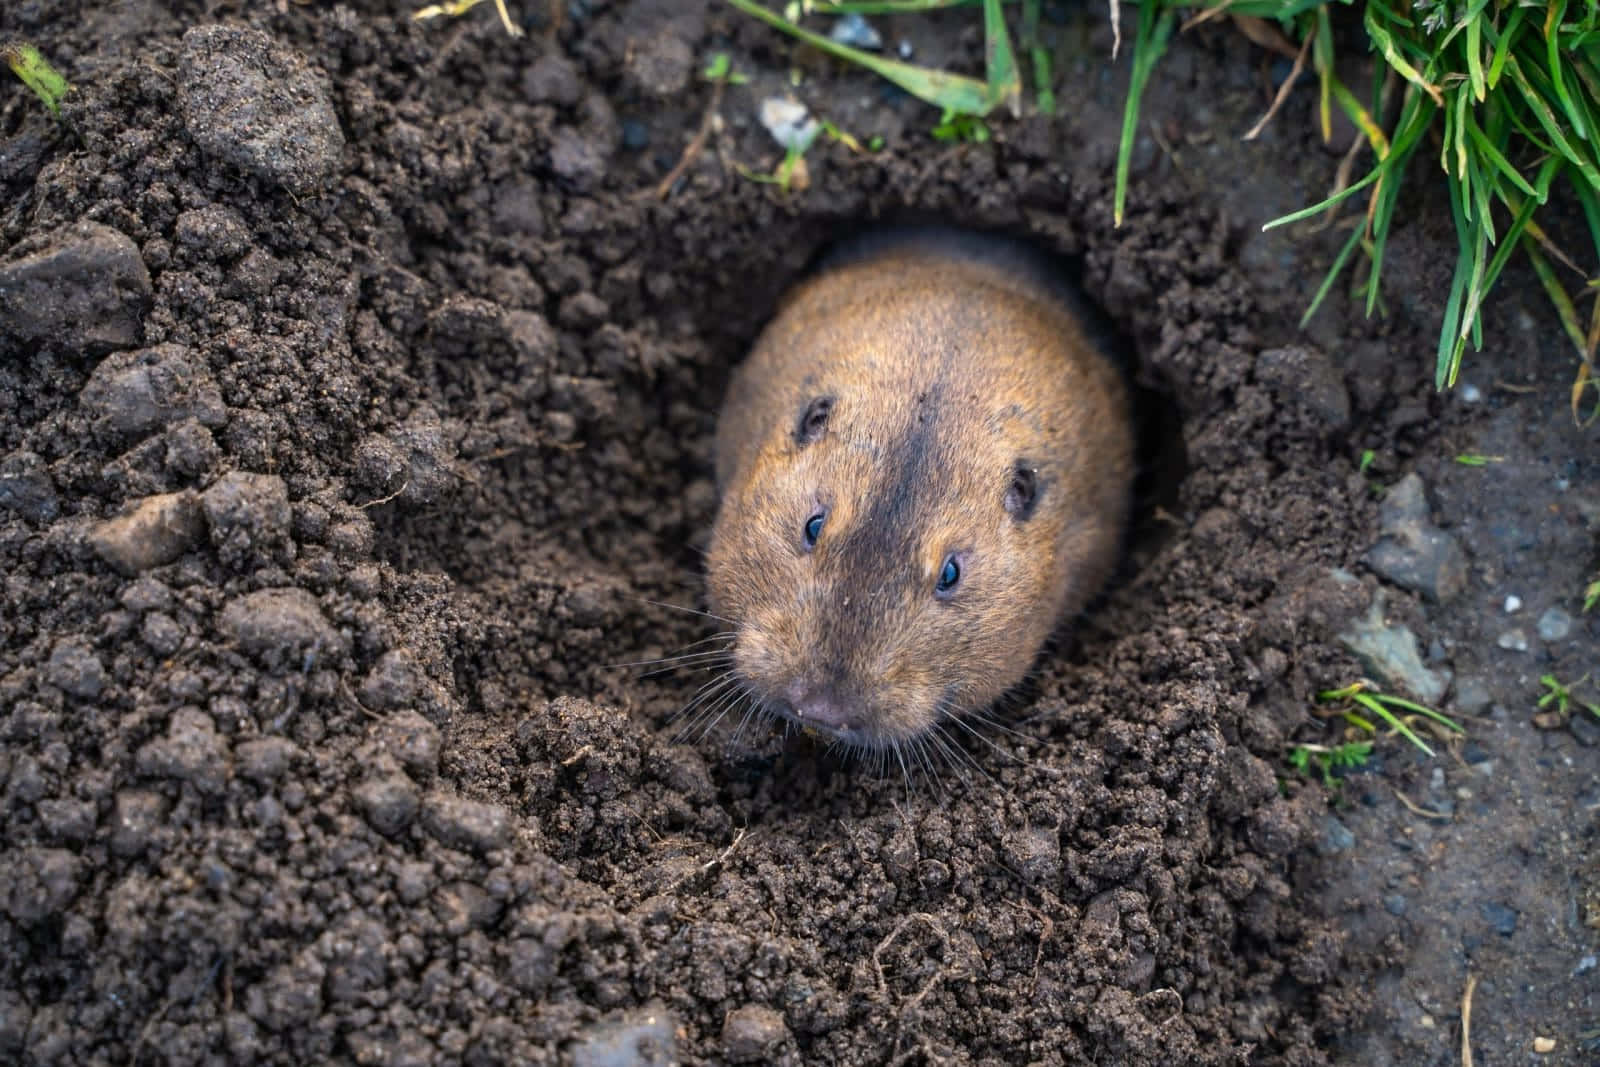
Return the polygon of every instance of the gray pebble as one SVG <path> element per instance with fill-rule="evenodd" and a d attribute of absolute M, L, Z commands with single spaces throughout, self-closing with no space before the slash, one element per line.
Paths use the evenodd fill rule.
<path fill-rule="evenodd" d="M 173 595 L 171 589 L 164 583 L 152 577 L 140 577 L 126 585 L 119 597 L 119 602 L 130 611 L 137 613 L 152 611 L 167 611 L 173 606 Z"/>
<path fill-rule="evenodd" d="M 679 1061 L 676 1043 L 677 1021 L 662 1005 L 653 1004 L 641 1010 L 629 1012 L 619 1018 L 597 1022 L 581 1034 L 571 1049 L 572 1067 L 669 1067 Z"/>
<path fill-rule="evenodd" d="M 45 674 L 48 682 L 69 695 L 92 701 L 100 695 L 107 681 L 104 665 L 86 642 L 78 638 L 64 638 L 56 644 L 47 665 Z"/>
<path fill-rule="evenodd" d="M 1572 973 L 1574 977 L 1581 976 L 1595 970 L 1600 964 L 1600 957 L 1590 954 L 1582 957 Z"/>
<path fill-rule="evenodd" d="M 165 463 L 168 470 L 181 478 L 201 478 L 209 474 L 221 460 L 221 452 L 210 429 L 195 419 L 182 420 L 165 433 L 166 451 Z"/>
<path fill-rule="evenodd" d="M 1383 904 L 1386 911 L 1395 916 L 1402 917 L 1406 914 L 1408 906 L 1407 898 L 1400 894 L 1391 894 L 1384 897 Z"/>
<path fill-rule="evenodd" d="M 37 523 L 49 522 L 59 514 L 59 500 L 51 478 L 41 457 L 31 452 L 15 451 L 0 459 L 0 508 L 8 509 L 25 519 Z"/>
<path fill-rule="evenodd" d="M 100 558 L 124 574 L 132 576 L 151 568 L 175 561 L 200 539 L 205 529 L 203 516 L 197 496 L 189 491 L 148 497 L 138 502 L 129 512 L 98 523 L 88 534 L 89 544 Z"/>
<path fill-rule="evenodd" d="M 84 221 L 56 231 L 42 239 L 41 246 L 0 266 L 0 335 L 57 347 L 82 355 L 95 356 L 141 343 L 142 319 L 153 295 L 150 277 L 136 245 L 129 237 L 105 225 Z"/>
<path fill-rule="evenodd" d="M 829 37 L 834 42 L 855 48 L 876 51 L 882 49 L 882 38 L 876 29 L 859 13 L 849 13 L 837 18 L 830 30 Z"/>
<path fill-rule="evenodd" d="M 389 711 L 405 707 L 414 701 L 421 686 L 422 676 L 412 653 L 406 649 L 396 649 L 382 654 L 361 684 L 358 694 L 363 705 L 373 711 Z"/>
<path fill-rule="evenodd" d="M 1487 902 L 1480 905 L 1480 911 L 1484 918 L 1496 932 L 1503 936 L 1509 937 L 1515 933 L 1518 924 L 1519 914 L 1516 910 L 1496 902 Z"/>
<path fill-rule="evenodd" d="M 1381 539 L 1366 553 L 1365 562 L 1377 573 L 1392 582 L 1437 602 L 1451 599 L 1464 589 L 1467 575 L 1465 556 L 1453 535 L 1430 524 L 1423 481 L 1413 472 L 1391 487 L 1380 510 Z"/>
<path fill-rule="evenodd" d="M 1517 652 L 1526 652 L 1530 646 L 1525 632 L 1519 628 L 1514 628 L 1501 633 L 1496 640 L 1496 645 L 1502 649 Z"/>
<path fill-rule="evenodd" d="M 231 601 L 224 607 L 220 621 L 221 629 L 247 652 L 270 661 L 279 661 L 298 670 L 308 654 L 321 658 L 342 656 L 348 649 L 348 640 L 329 623 L 315 597 L 303 589 L 290 587 L 261 590 Z"/>
<path fill-rule="evenodd" d="M 192 27 L 183 37 L 179 74 L 179 105 L 188 133 L 204 153 L 299 195 L 312 194 L 328 186 L 338 167 L 345 143 L 326 79 L 311 68 L 300 54 L 279 44 L 262 31 L 224 24 Z"/>
<path fill-rule="evenodd" d="M 1548 643 L 1558 642 L 1566 639 L 1572 630 L 1573 620 L 1569 613 L 1558 607 L 1551 607 L 1542 614 L 1537 623 L 1537 631 L 1541 639 Z"/>
<path fill-rule="evenodd" d="M 423 804 L 423 822 L 428 831 L 439 841 L 449 847 L 483 853 L 508 847 L 512 839 L 512 823 L 509 811 L 498 805 L 472 801 L 450 794 L 436 792 L 428 795 Z"/>
<path fill-rule="evenodd" d="M 96 366 L 78 399 L 100 436 L 114 443 L 125 443 L 143 437 L 179 421 L 191 418 L 206 426 L 221 426 L 227 419 L 220 393 L 207 367 L 184 346 L 165 344 L 142 350 L 114 353 Z"/>
<path fill-rule="evenodd" d="M 409 826 L 416 816 L 420 806 L 420 795 L 417 785 L 402 773 L 396 773 L 370 778 L 357 787 L 354 794 L 357 803 L 374 829 L 386 836 L 393 837 Z"/>
<path fill-rule="evenodd" d="M 1321 823 L 1322 833 L 1317 846 L 1318 852 L 1323 855 L 1332 855 L 1353 848 L 1356 842 L 1355 834 L 1335 816 L 1329 815 L 1324 817 Z"/>
<path fill-rule="evenodd" d="M 1587 709 L 1582 707 L 1572 709 L 1568 721 L 1568 730 L 1580 744 L 1586 747 L 1593 747 L 1600 743 L 1600 719 Z"/>
<path fill-rule="evenodd" d="M 1450 679 L 1449 671 L 1432 671 L 1423 665 L 1416 635 L 1404 626 L 1385 626 L 1384 599 L 1380 590 L 1365 616 L 1352 622 L 1349 628 L 1338 636 L 1341 643 L 1360 659 L 1368 672 L 1387 686 L 1406 690 L 1426 704 L 1437 705 L 1447 690 Z"/>
<path fill-rule="evenodd" d="M 787 1035 L 784 1019 L 781 1013 L 765 1005 L 749 1004 L 729 1012 L 725 1019 L 722 1031 L 722 1044 L 728 1059 L 733 1062 L 770 1062 Z"/>

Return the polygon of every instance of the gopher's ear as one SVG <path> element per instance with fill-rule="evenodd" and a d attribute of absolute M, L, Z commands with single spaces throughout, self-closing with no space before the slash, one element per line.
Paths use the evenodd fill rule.
<path fill-rule="evenodd" d="M 828 419 L 834 404 L 834 397 L 830 395 L 814 397 L 801 413 L 793 434 L 796 444 L 802 448 L 820 438 L 826 430 Z"/>
<path fill-rule="evenodd" d="M 1024 521 L 1031 517 L 1036 508 L 1039 494 L 1037 471 L 1027 460 L 1019 459 L 1014 466 L 1011 479 L 1004 498 L 1004 505 L 1008 513 L 1017 521 Z"/>

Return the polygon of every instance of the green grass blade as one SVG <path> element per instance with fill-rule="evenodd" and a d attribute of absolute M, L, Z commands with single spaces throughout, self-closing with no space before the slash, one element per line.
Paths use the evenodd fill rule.
<path fill-rule="evenodd" d="M 988 86 L 983 82 L 964 76 L 904 63 L 840 44 L 789 22 L 753 0 L 725 0 L 731 5 L 743 12 L 826 53 L 864 67 L 906 90 L 910 94 L 935 106 L 956 113 L 981 117 L 988 114 L 998 102 L 990 97 Z"/>
<path fill-rule="evenodd" d="M 1525 235 L 1523 239 L 1523 247 L 1548 297 L 1556 309 L 1564 331 L 1575 345 L 1581 361 L 1587 358 L 1586 337 L 1571 299 L 1556 275 L 1555 270 L 1533 239 Z"/>
<path fill-rule="evenodd" d="M 1130 82 L 1125 105 L 1117 163 L 1114 197 L 1114 226 L 1120 226 L 1124 213 L 1132 150 L 1136 136 L 1139 108 L 1144 89 L 1152 69 L 1164 51 L 1173 27 L 1176 11 L 1159 0 L 1141 0 L 1139 25 L 1133 51 Z"/>
<path fill-rule="evenodd" d="M 1364 234 L 1364 225 L 1357 224 L 1332 264 L 1300 321 L 1302 328 L 1310 322 L 1336 280 L 1344 270 Z"/>
<path fill-rule="evenodd" d="M 1468 19 L 1464 42 L 1468 71 L 1468 78 L 1474 98 L 1481 103 L 1487 98 L 1487 83 L 1482 60 L 1482 20 L 1473 14 Z"/>
<path fill-rule="evenodd" d="M 53 116 L 60 117 L 60 101 L 70 89 L 70 85 L 65 78 L 50 65 L 36 47 L 22 42 L 0 48 L 0 56 L 24 84 L 31 89 Z"/>
<path fill-rule="evenodd" d="M 1387 709 L 1377 700 L 1365 693 L 1356 693 L 1353 699 L 1383 720 L 1427 755 L 1431 757 L 1435 755 L 1434 751 L 1400 719 Z"/>
<path fill-rule="evenodd" d="M 996 104 L 1005 103 L 1014 117 L 1020 115 L 1021 78 L 1005 20 L 1001 0 L 984 0 L 985 45 L 987 82 L 989 97 Z"/>
<path fill-rule="evenodd" d="M 1384 703 L 1427 717 L 1453 731 L 1459 733 L 1465 733 L 1464 728 L 1443 714 L 1427 706 L 1396 696 L 1386 694 L 1378 698 Z"/>
<path fill-rule="evenodd" d="M 1585 158 L 1567 138 L 1561 124 L 1543 96 L 1537 92 L 1516 58 L 1512 57 L 1507 63 L 1506 73 L 1522 94 L 1523 99 L 1556 148 L 1595 188 L 1600 189 L 1600 171 L 1591 160 Z"/>
<path fill-rule="evenodd" d="M 1534 189 L 1489 139 L 1469 113 L 1466 118 L 1467 132 L 1477 151 L 1493 165 L 1500 174 L 1528 196 L 1538 196 Z"/>
<path fill-rule="evenodd" d="M 1523 30 L 1524 8 L 1514 7 L 1505 27 L 1495 43 L 1495 53 L 1487 77 L 1487 85 L 1490 90 L 1497 88 L 1505 67 L 1509 61 L 1514 48 L 1520 37 Z"/>

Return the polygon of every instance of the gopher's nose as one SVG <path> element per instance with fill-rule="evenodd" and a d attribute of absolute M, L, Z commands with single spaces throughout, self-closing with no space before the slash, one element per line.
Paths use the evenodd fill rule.
<path fill-rule="evenodd" d="M 827 730 L 843 732 L 854 730 L 857 725 L 854 706 L 842 700 L 832 687 L 811 685 L 801 682 L 795 682 L 788 687 L 787 694 L 796 719 L 802 724 L 815 726 Z"/>

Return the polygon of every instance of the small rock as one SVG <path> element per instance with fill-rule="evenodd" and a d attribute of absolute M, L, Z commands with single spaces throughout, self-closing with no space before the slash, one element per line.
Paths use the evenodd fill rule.
<path fill-rule="evenodd" d="M 1541 615 L 1537 623 L 1537 631 L 1540 639 L 1548 643 L 1555 643 L 1566 639 L 1571 632 L 1573 620 L 1571 615 L 1559 607 L 1551 607 Z"/>
<path fill-rule="evenodd" d="M 1529 643 L 1524 631 L 1518 628 L 1514 628 L 1501 633 L 1496 640 L 1497 646 L 1503 649 L 1520 653 L 1528 651 Z"/>
<path fill-rule="evenodd" d="M 46 678 L 48 682 L 68 694 L 86 700 L 93 700 L 99 696 L 107 680 L 104 666 L 87 643 L 78 638 L 64 638 L 56 644 L 46 668 Z"/>
<path fill-rule="evenodd" d="M 1391 894 L 1384 897 L 1383 904 L 1386 911 L 1395 916 L 1402 917 L 1406 914 L 1408 906 L 1407 898 L 1400 894 Z"/>
<path fill-rule="evenodd" d="M 358 695 L 363 705 L 373 711 L 390 711 L 408 706 L 415 700 L 422 683 L 422 674 L 411 651 L 402 648 L 389 651 L 381 655 L 361 684 Z"/>
<path fill-rule="evenodd" d="M 100 223 L 82 221 L 47 235 L 34 250 L 0 266 L 0 335 L 53 346 L 90 357 L 141 343 L 142 319 L 153 293 L 147 268 L 132 238 Z"/>
<path fill-rule="evenodd" d="M 98 435 L 114 443 L 129 443 L 181 420 L 193 419 L 206 426 L 221 426 L 227 419 L 220 392 L 206 365 L 183 346 L 165 343 L 148 349 L 115 353 L 95 367 L 78 400 L 91 419 Z"/>
<path fill-rule="evenodd" d="M 204 153 L 299 195 L 313 194 L 329 185 L 339 165 L 345 142 L 326 79 L 311 68 L 303 57 L 259 30 L 227 25 L 195 26 L 183 35 L 179 75 L 178 100 L 187 131 Z"/>
<path fill-rule="evenodd" d="M 137 752 L 136 765 L 140 773 L 147 776 L 171 778 L 189 782 L 202 793 L 215 794 L 222 792 L 227 782 L 227 746 L 210 717 L 198 709 L 185 707 L 174 712 L 166 736 L 147 743 Z"/>
<path fill-rule="evenodd" d="M 795 150 L 802 151 L 814 141 L 820 131 L 820 125 L 804 105 L 790 98 L 775 97 L 762 100 L 759 110 L 759 120 L 780 147 L 788 151 Z"/>
<path fill-rule="evenodd" d="M 1460 394 L 1461 400 L 1467 404 L 1476 404 L 1482 401 L 1483 395 L 1479 387 L 1471 384 L 1465 384 L 1461 387 Z"/>
<path fill-rule="evenodd" d="M 1578 977 L 1596 970 L 1600 965 L 1600 958 L 1593 954 L 1582 956 L 1572 973 L 1573 977 Z"/>
<path fill-rule="evenodd" d="M 1353 848 L 1356 842 L 1355 835 L 1344 823 L 1334 816 L 1330 815 L 1324 817 L 1321 823 L 1322 833 L 1317 845 L 1318 852 L 1323 855 L 1333 855 Z"/>
<path fill-rule="evenodd" d="M 449 847 L 474 851 L 481 853 L 506 848 L 512 840 L 512 824 L 509 812 L 499 805 L 477 802 L 444 793 L 431 793 L 425 800 L 422 813 L 424 825 L 435 838 Z"/>
<path fill-rule="evenodd" d="M 1464 744 L 1461 752 L 1462 760 L 1467 764 L 1473 766 L 1489 762 L 1491 757 L 1488 751 L 1474 739 L 1468 739 Z"/>
<path fill-rule="evenodd" d="M 1480 911 L 1484 918 L 1498 934 L 1508 937 L 1514 934 L 1518 925 L 1519 914 L 1516 910 L 1495 902 L 1487 902 L 1480 905 Z"/>
<path fill-rule="evenodd" d="M 1505 598 L 1503 607 L 1506 614 L 1513 614 L 1521 610 L 1523 603 L 1522 599 L 1518 596 L 1514 595 L 1509 595 Z"/>
<path fill-rule="evenodd" d="M 9 509 L 24 519 L 37 523 L 49 522 L 59 514 L 59 503 L 56 491 L 43 459 L 32 452 L 18 451 L 8 454 L 0 463 L 0 508 Z"/>
<path fill-rule="evenodd" d="M 210 523 L 211 539 L 224 562 L 236 567 L 250 559 L 255 552 L 272 548 L 288 538 L 291 514 L 287 487 L 282 478 L 275 475 L 230 471 L 201 494 L 201 505 Z"/>
<path fill-rule="evenodd" d="M 771 1062 L 774 1053 L 786 1038 L 786 1028 L 782 1014 L 764 1005 L 750 1004 L 729 1012 L 725 1019 L 722 1034 L 722 1043 L 728 1059 L 733 1062 Z"/>
<path fill-rule="evenodd" d="M 1536 1036 L 1532 1042 L 1532 1051 L 1537 1054 L 1547 1054 L 1553 1051 L 1556 1047 L 1556 1041 L 1552 1038 L 1545 1036 Z"/>
<path fill-rule="evenodd" d="M 643 121 L 631 118 L 621 120 L 622 146 L 629 151 L 640 151 L 648 147 L 650 143 L 650 130 L 648 125 Z"/>
<path fill-rule="evenodd" d="M 166 803 L 160 794 L 147 790 L 133 789 L 119 792 L 115 799 L 111 829 L 110 847 L 113 854 L 126 858 L 138 856 L 147 850 L 165 821 Z"/>
<path fill-rule="evenodd" d="M 908 39 L 902 38 L 898 43 L 896 51 L 899 58 L 905 61 L 910 61 L 914 55 L 914 47 Z"/>
<path fill-rule="evenodd" d="M 1349 629 L 1339 635 L 1340 642 L 1360 659 L 1368 672 L 1387 686 L 1406 690 L 1425 704 L 1437 705 L 1447 690 L 1450 678 L 1449 671 L 1431 671 L 1423 665 L 1416 636 L 1405 626 L 1388 627 L 1384 623 L 1384 598 L 1380 592 L 1374 599 L 1366 616 L 1353 622 Z"/>
<path fill-rule="evenodd" d="M 873 51 L 882 50 L 882 38 L 876 29 L 859 13 L 849 13 L 838 18 L 831 28 L 829 36 L 834 42 L 855 48 Z"/>
<path fill-rule="evenodd" d="M 1493 699 L 1487 685 L 1477 678 L 1457 679 L 1455 688 L 1454 707 L 1463 714 L 1476 715 L 1488 707 Z"/>
<path fill-rule="evenodd" d="M 420 807 L 419 789 L 405 774 L 395 773 L 369 779 L 356 788 L 354 796 L 373 828 L 387 837 L 396 836 L 412 823 Z"/>
<path fill-rule="evenodd" d="M 341 658 L 349 648 L 347 639 L 330 624 L 314 596 L 300 588 L 274 588 L 254 592 L 229 602 L 221 613 L 220 628 L 245 651 L 269 661 L 282 661 L 298 669 L 307 655 Z"/>
<path fill-rule="evenodd" d="M 572 1067 L 673 1067 L 679 1060 L 676 1043 L 677 1021 L 661 1004 L 652 1004 L 643 1010 L 626 1013 L 620 1018 L 598 1022 L 579 1035 L 571 1049 Z"/>
<path fill-rule="evenodd" d="M 1413 472 L 1391 487 L 1380 510 L 1381 539 L 1366 555 L 1365 561 L 1374 571 L 1394 583 L 1439 603 L 1453 598 L 1465 587 L 1467 573 L 1465 557 L 1454 536 L 1430 524 L 1422 479 Z"/>
<path fill-rule="evenodd" d="M 166 468 L 180 478 L 201 478 L 209 474 L 221 460 L 221 452 L 210 429 L 193 418 L 181 421 L 166 432 Z"/>
<path fill-rule="evenodd" d="M 200 540 L 205 530 L 204 520 L 197 496 L 191 491 L 145 497 L 128 513 L 98 523 L 88 534 L 89 544 L 100 558 L 125 575 L 134 576 L 143 571 L 175 561 Z"/>

